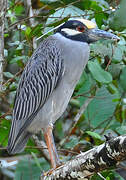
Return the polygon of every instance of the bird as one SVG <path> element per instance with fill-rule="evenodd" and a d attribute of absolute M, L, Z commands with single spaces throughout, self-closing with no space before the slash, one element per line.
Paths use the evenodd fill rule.
<path fill-rule="evenodd" d="M 23 151 L 26 145 L 29 138 L 34 134 L 42 130 L 46 142 L 50 157 L 52 167 L 55 168 L 60 165 L 60 161 L 56 148 L 53 136 L 53 126 L 57 119 L 59 119 L 63 113 L 65 111 L 76 86 L 87 63 L 89 58 L 90 51 L 89 44 L 102 39 L 111 39 L 116 41 L 120 38 L 112 33 L 97 28 L 95 23 L 85 19 L 79 19 L 71 19 L 65 22 L 58 27 L 53 34 L 41 41 L 37 48 L 33 53 L 28 62 L 23 72 L 19 81 L 19 85 L 17 89 L 15 98 L 14 102 L 14 106 L 12 116 L 12 122 L 8 142 L 7 150 L 9 154 L 14 154 L 19 153 Z"/>

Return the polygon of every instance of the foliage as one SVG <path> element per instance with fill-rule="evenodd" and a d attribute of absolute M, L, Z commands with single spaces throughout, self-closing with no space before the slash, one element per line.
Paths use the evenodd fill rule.
<path fill-rule="evenodd" d="M 73 95 L 66 112 L 63 115 L 56 123 L 54 132 L 57 144 L 60 149 L 64 149 L 76 152 L 85 151 L 94 146 L 102 143 L 105 141 L 104 134 L 110 132 L 115 136 L 125 133 L 126 127 L 126 77 L 126 24 L 125 13 L 126 1 L 122 0 L 118 7 L 112 0 L 112 2 L 105 0 L 83 0 L 79 1 L 65 0 L 60 1 L 58 0 L 37 0 L 36 3 L 32 0 L 34 14 L 34 24 L 31 24 L 31 19 L 27 17 L 27 6 L 24 0 L 17 1 L 13 0 L 8 0 L 8 6 L 5 24 L 5 49 L 4 49 L 6 64 L 4 71 L 4 88 L 2 92 L 0 92 L 0 145 L 2 148 L 7 146 L 8 136 L 10 128 L 11 113 L 13 106 L 14 98 L 21 73 L 33 51 L 34 40 L 42 35 L 44 39 L 52 33 L 45 34 L 49 31 L 65 21 L 69 18 L 82 17 L 96 22 L 98 27 L 105 30 L 116 30 L 116 34 L 120 37 L 120 41 L 115 43 L 109 40 L 103 41 L 99 41 L 92 45 L 90 45 L 91 50 L 90 57 L 87 67 L 86 67 L 80 80 L 76 87 Z M 23 173 L 23 180 L 28 179 L 29 175 L 33 180 L 39 179 L 40 171 L 49 169 L 49 166 L 46 160 L 40 158 L 41 154 L 38 150 L 35 150 L 31 161 L 27 161 L 22 155 L 22 159 L 19 163 L 14 171 L 10 170 L 15 174 L 15 180 L 18 180 L 22 172 L 22 168 L 26 170 Z M 73 126 L 74 122 L 73 120 L 79 109 L 86 101 L 89 97 L 94 97 L 79 120 L 71 135 L 69 130 Z M 111 170 L 103 173 L 102 175 L 107 179 L 113 180 L 117 175 L 119 180 L 124 179 L 116 172 Z M 29 141 L 30 149 L 26 148 L 25 152 L 19 155 L 27 154 L 34 151 L 31 146 L 35 146 L 34 141 Z M 72 158 L 73 154 L 65 153 L 60 157 L 64 161 Z M 0 150 L 1 157 L 5 156 L 8 157 L 7 152 Z M 102 179 L 97 174 L 91 179 Z"/>

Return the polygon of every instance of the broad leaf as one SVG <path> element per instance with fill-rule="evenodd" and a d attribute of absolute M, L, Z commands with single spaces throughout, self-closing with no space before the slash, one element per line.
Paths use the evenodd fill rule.
<path fill-rule="evenodd" d="M 122 70 L 122 72 L 120 76 L 120 82 L 121 86 L 125 92 L 126 90 L 126 68 L 125 66 Z"/>
<path fill-rule="evenodd" d="M 39 167 L 38 169 L 38 167 L 35 161 L 34 161 L 29 158 L 30 159 L 26 158 L 24 158 L 26 159 L 21 161 L 17 164 L 16 169 L 15 176 L 14 180 L 22 180 L 20 179 L 26 180 L 31 179 L 35 180 L 39 180 L 39 178 L 42 172 L 41 171 Z M 50 167 L 49 166 L 44 159 L 40 158 L 42 159 L 38 159 L 39 163 L 40 163 L 43 170 L 48 170 L 46 169 Z"/>
<path fill-rule="evenodd" d="M 101 136 L 95 132 L 90 131 L 86 131 L 86 133 L 96 139 L 97 139 L 101 140 Z"/>
<path fill-rule="evenodd" d="M 115 110 L 117 103 L 118 102 L 114 102 L 114 99 L 118 98 L 118 95 L 117 94 L 113 94 L 113 95 L 108 92 L 104 86 L 101 88 L 100 88 L 96 94 L 96 98 L 94 98 L 88 106 L 84 114 L 85 114 L 86 120 L 89 121 L 91 126 L 96 127 L 99 125 L 102 127 L 104 127 L 105 123 L 106 120 L 110 120 L 109 119 L 113 114 Z"/>
<path fill-rule="evenodd" d="M 88 67 L 94 79 L 101 83 L 105 83 L 106 84 L 111 82 L 112 81 L 112 77 L 110 73 L 103 70 L 97 61 L 93 62 L 89 61 L 88 63 Z"/>
<path fill-rule="evenodd" d="M 125 19 L 126 13 L 126 0 L 121 0 L 120 5 L 118 9 L 118 10 L 113 13 L 113 17 L 111 17 L 110 23 L 110 27 L 111 29 L 121 31 L 125 29 L 126 27 L 126 17 Z"/>

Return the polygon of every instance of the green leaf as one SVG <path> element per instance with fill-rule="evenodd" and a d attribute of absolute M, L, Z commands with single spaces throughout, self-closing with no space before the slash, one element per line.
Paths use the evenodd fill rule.
<path fill-rule="evenodd" d="M 70 5 L 68 7 L 62 8 L 61 8 L 54 13 L 55 14 L 50 15 L 48 19 L 47 20 L 46 24 L 49 25 L 47 24 L 52 24 L 56 21 L 57 21 L 57 17 L 61 17 L 59 18 L 58 19 L 58 20 L 62 20 L 61 19 L 71 16 L 69 17 L 74 16 L 80 16 L 80 17 L 85 14 L 85 12 L 78 8 L 74 6 Z M 52 28 L 45 28 L 44 31 L 44 33 L 50 30 Z"/>
<path fill-rule="evenodd" d="M 97 139 L 101 140 L 101 136 L 95 132 L 87 131 L 86 132 L 87 134 L 96 139 Z"/>
<path fill-rule="evenodd" d="M 32 180 L 39 180 L 40 176 L 42 172 L 38 166 L 36 166 L 36 162 L 33 160 L 29 158 L 25 158 L 25 160 L 21 160 L 17 165 L 16 167 L 15 176 L 14 180 L 19 180 L 23 179 L 24 180 L 28 180 L 30 178 Z M 49 167 L 49 166 L 46 161 L 42 158 L 40 160 L 39 158 L 39 163 L 40 163 L 43 170 L 47 170 Z"/>
<path fill-rule="evenodd" d="M 3 72 L 4 76 L 8 78 L 13 78 L 14 76 L 12 73 L 8 72 Z"/>
<path fill-rule="evenodd" d="M 10 89 L 10 91 L 15 91 L 17 89 L 18 85 L 14 82 L 12 83 L 11 83 L 9 87 Z"/>
<path fill-rule="evenodd" d="M 42 169 L 42 168 L 40 164 L 39 159 L 37 157 L 35 153 L 31 152 L 32 155 L 38 167 L 38 169 L 39 167 L 41 171 Z"/>
<path fill-rule="evenodd" d="M 87 75 L 84 70 L 83 73 L 84 74 L 82 74 L 80 79 L 75 88 L 76 92 L 78 90 L 86 83 Z"/>
<path fill-rule="evenodd" d="M 28 58 L 25 56 L 17 56 L 13 58 L 12 58 L 10 62 L 9 61 L 10 64 L 17 63 L 22 60 L 26 60 Z"/>
<path fill-rule="evenodd" d="M 47 5 L 48 5 L 53 8 L 56 7 L 61 7 L 62 5 L 62 1 L 56 0 L 41 0 L 39 1 Z"/>
<path fill-rule="evenodd" d="M 78 108 L 80 108 L 80 104 L 79 100 L 71 98 L 69 102 L 72 106 L 74 106 Z"/>
<path fill-rule="evenodd" d="M 61 19 L 56 20 L 49 24 L 46 25 L 49 27 L 53 27 L 54 26 L 55 27 L 67 21 L 70 17 L 69 14 L 68 16 Z"/>
<path fill-rule="evenodd" d="M 107 175 L 106 180 L 110 180 L 110 176 L 109 178 Z"/>
<path fill-rule="evenodd" d="M 24 10 L 24 7 L 21 5 L 17 5 L 19 6 L 15 6 L 14 11 L 15 9 L 15 14 L 18 16 L 22 14 Z"/>
<path fill-rule="evenodd" d="M 91 8 L 96 12 L 102 11 L 102 9 L 98 4 L 96 1 L 92 1 L 91 4 Z"/>
<path fill-rule="evenodd" d="M 110 28 L 114 30 L 121 31 L 125 29 L 126 27 L 126 17 L 125 19 L 126 13 L 126 0 L 121 0 L 119 7 L 113 14 L 113 15 L 110 20 L 109 25 L 110 23 Z"/>
<path fill-rule="evenodd" d="M 11 46 L 18 45 L 20 44 L 20 41 L 16 40 L 18 41 L 15 40 L 14 42 L 10 42 L 8 43 L 10 47 Z"/>
<path fill-rule="evenodd" d="M 6 33 L 4 35 L 5 39 L 7 37 L 9 37 L 9 35 L 10 34 Z"/>
<path fill-rule="evenodd" d="M 30 38 L 30 34 L 32 30 L 31 29 L 30 27 L 27 27 L 25 33 L 25 35 L 29 38 Z"/>
<path fill-rule="evenodd" d="M 111 65 L 109 65 L 108 70 L 108 72 L 110 72 L 113 78 L 114 79 L 118 79 L 119 76 L 122 68 L 122 65 L 118 63 L 119 64 L 111 63 Z"/>
<path fill-rule="evenodd" d="M 101 83 L 103 83 L 107 84 L 111 82 L 112 82 L 112 77 L 110 73 L 103 70 L 97 61 L 91 62 L 90 60 L 88 63 L 88 67 L 94 79 Z"/>
<path fill-rule="evenodd" d="M 123 52 L 121 48 L 118 47 L 120 46 L 114 48 L 114 52 L 112 60 L 112 62 L 117 63 L 118 63 L 122 60 L 123 54 Z"/>
<path fill-rule="evenodd" d="M 48 4 L 49 2 L 49 4 L 53 2 L 57 2 L 59 0 L 50 0 L 52 1 L 48 0 L 40 0 L 40 2 L 47 3 Z"/>
<path fill-rule="evenodd" d="M 6 120 L 7 119 L 2 119 L 0 122 L 0 145 L 2 146 L 6 146 L 8 141 L 8 136 L 10 125 L 11 122 Z"/>
<path fill-rule="evenodd" d="M 92 74 L 87 73 L 89 74 L 83 73 L 82 76 L 82 80 L 84 75 L 84 77 L 85 81 L 83 83 L 81 88 L 81 85 L 79 89 L 76 88 L 74 94 L 76 96 L 78 96 L 77 100 L 79 100 L 80 104 L 80 106 L 83 105 L 83 104 L 87 98 L 88 97 L 83 96 L 84 93 L 86 96 L 91 96 L 91 95 L 95 89 L 94 87 L 96 83 L 93 79 L 91 75 Z M 93 90 L 90 89 L 94 88 L 93 89 Z"/>
<path fill-rule="evenodd" d="M 31 38 L 32 37 L 37 36 L 37 37 L 41 35 L 42 34 L 41 30 L 42 32 L 42 26 L 44 25 L 41 24 L 39 24 L 34 27 L 32 29 L 30 33 Z"/>
<path fill-rule="evenodd" d="M 110 83 L 107 88 L 111 94 L 118 93 L 119 93 L 118 90 L 114 85 L 115 84 Z"/>
<path fill-rule="evenodd" d="M 91 101 L 86 110 L 84 114 L 85 114 L 86 121 L 89 122 L 90 122 L 90 126 L 94 127 L 95 128 L 100 125 L 100 127 L 105 127 L 106 121 L 106 120 L 110 120 L 109 119 L 113 114 L 116 108 L 116 106 L 118 102 L 114 102 L 113 100 L 120 97 L 118 97 L 118 94 L 110 94 L 107 89 L 104 86 L 98 90 L 96 94 L 96 97 Z"/>
<path fill-rule="evenodd" d="M 120 135 L 122 135 L 126 134 L 126 126 L 120 126 L 122 127 L 117 127 L 116 130 Z"/>
<path fill-rule="evenodd" d="M 122 70 L 122 72 L 120 76 L 120 84 L 124 91 L 126 91 L 126 68 L 125 66 Z"/>
<path fill-rule="evenodd" d="M 62 125 L 63 127 L 62 120 L 58 120 L 55 125 L 56 133 L 59 139 L 60 137 L 60 139 L 64 138 L 63 128 Z"/>
<path fill-rule="evenodd" d="M 114 179 L 121 180 L 126 180 L 119 174 L 118 173 L 118 172 L 113 171 L 113 172 Z M 111 179 L 111 177 L 110 175 L 110 180 L 113 179 L 113 176 Z"/>
<path fill-rule="evenodd" d="M 100 29 L 102 27 L 100 26 L 104 23 L 103 22 L 106 18 L 107 17 L 103 14 L 105 13 L 101 13 L 97 14 L 96 12 L 95 17 L 95 19 L 97 24 Z"/>
<path fill-rule="evenodd" d="M 96 54 L 99 55 L 104 58 L 106 56 L 110 56 L 111 57 L 113 52 L 112 49 L 111 43 L 110 45 L 111 40 L 100 40 L 95 43 L 90 45 L 90 47 L 91 51 L 95 52 L 95 56 Z"/>
<path fill-rule="evenodd" d="M 71 149 L 75 147 L 78 143 L 79 142 L 77 137 L 71 137 L 70 141 L 66 143 L 65 144 L 64 148 Z"/>

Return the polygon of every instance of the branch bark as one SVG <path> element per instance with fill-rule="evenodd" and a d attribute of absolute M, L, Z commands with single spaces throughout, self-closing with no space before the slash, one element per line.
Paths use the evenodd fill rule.
<path fill-rule="evenodd" d="M 67 180 L 72 179 L 70 180 L 75 180 L 79 179 L 79 180 L 88 178 L 94 174 L 107 169 L 115 167 L 121 161 L 125 160 L 126 158 L 126 135 L 125 135 L 114 138 L 112 137 L 107 137 L 107 141 L 103 144 L 88 151 L 83 153 L 81 153 L 72 160 L 67 162 L 63 165 L 54 170 L 51 171 L 45 175 L 43 175 L 41 176 L 41 180 Z"/>
<path fill-rule="evenodd" d="M 4 58 L 4 31 L 5 17 L 7 6 L 7 0 L 0 0 L 0 91 L 2 91 L 3 76 L 3 72 Z"/>

